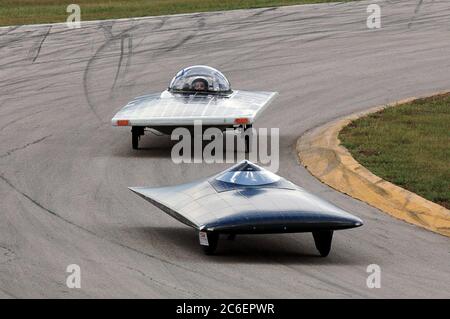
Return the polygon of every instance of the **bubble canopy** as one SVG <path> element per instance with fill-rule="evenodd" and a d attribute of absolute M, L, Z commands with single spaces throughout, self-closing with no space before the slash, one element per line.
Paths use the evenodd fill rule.
<path fill-rule="evenodd" d="M 172 80 L 169 86 L 169 91 L 176 93 L 219 93 L 226 94 L 231 93 L 231 89 L 228 79 L 219 71 L 211 67 L 202 65 L 196 65 L 180 70 Z"/>

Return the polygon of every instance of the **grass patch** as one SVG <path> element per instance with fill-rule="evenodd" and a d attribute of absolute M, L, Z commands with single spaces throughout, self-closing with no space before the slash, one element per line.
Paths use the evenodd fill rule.
<path fill-rule="evenodd" d="M 339 136 L 342 143 L 350 152 L 356 160 L 376 175 L 397 185 L 445 207 L 450 209 L 450 94 L 445 94 L 390 108 L 356 120 L 342 130 Z"/>
<path fill-rule="evenodd" d="M 75 3 L 81 6 L 81 21 L 118 18 L 150 16 L 170 14 L 239 9 L 278 6 L 298 4 L 334 2 L 330 0 L 221 0 L 99 0 L 95 1 L 87 0 L 0 0 L 0 26 L 42 23 L 65 22 L 68 16 L 66 9 L 69 4 Z"/>

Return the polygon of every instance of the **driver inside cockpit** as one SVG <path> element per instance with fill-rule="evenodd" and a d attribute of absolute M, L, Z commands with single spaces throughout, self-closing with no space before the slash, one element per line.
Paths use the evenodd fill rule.
<path fill-rule="evenodd" d="M 192 90 L 195 91 L 204 91 L 202 92 L 208 91 L 208 83 L 205 79 L 201 78 L 196 78 L 192 83 Z"/>

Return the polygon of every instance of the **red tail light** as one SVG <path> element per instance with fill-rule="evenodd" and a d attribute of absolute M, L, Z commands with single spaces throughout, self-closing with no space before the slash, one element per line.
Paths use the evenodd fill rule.
<path fill-rule="evenodd" d="M 236 123 L 234 124 L 247 124 L 249 123 L 249 119 L 247 118 L 236 118 L 234 122 Z"/>
<path fill-rule="evenodd" d="M 117 120 L 117 126 L 128 126 L 129 124 L 129 120 Z"/>

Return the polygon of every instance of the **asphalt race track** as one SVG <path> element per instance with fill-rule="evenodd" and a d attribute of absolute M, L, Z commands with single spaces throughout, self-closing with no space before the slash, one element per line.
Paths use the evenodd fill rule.
<path fill-rule="evenodd" d="M 450 88 L 450 1 L 376 1 L 382 7 L 382 29 L 370 31 L 366 26 L 368 2 L 300 6 L 115 21 L 84 23 L 80 29 L 69 29 L 64 25 L 0 28 L 0 297 L 235 297 L 285 297 L 290 298 L 313 297 L 450 297 L 450 239 L 394 219 L 372 207 L 341 194 L 320 183 L 298 164 L 294 148 L 297 138 L 307 130 L 338 117 L 381 104 Z M 127 186 L 156 186 L 182 183 L 205 177 L 225 168 L 230 164 L 173 164 L 170 155 L 172 143 L 168 137 L 147 136 L 141 141 L 142 151 L 131 150 L 131 135 L 128 129 L 111 127 L 110 119 L 127 101 L 136 96 L 165 89 L 172 76 L 181 68 L 195 64 L 208 64 L 221 70 L 228 76 L 234 88 L 279 91 L 280 95 L 257 122 L 258 127 L 280 127 L 280 175 L 362 218 L 366 224 L 358 229 L 336 232 L 330 257 L 321 258 L 315 248 L 311 234 L 240 236 L 234 241 L 221 240 L 217 256 L 205 256 L 200 249 L 196 232 L 178 222 L 129 191 Z M 66 266 L 77 263 L 81 268 L 81 290 L 66 287 Z M 366 285 L 368 264 L 378 264 L 382 270 L 381 289 L 369 289 Z"/>

